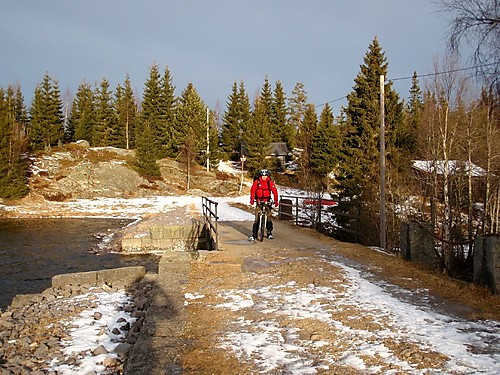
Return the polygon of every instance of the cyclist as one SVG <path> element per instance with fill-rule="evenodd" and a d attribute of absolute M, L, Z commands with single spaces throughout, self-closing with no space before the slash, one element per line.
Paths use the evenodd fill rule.
<path fill-rule="evenodd" d="M 258 176 L 254 181 L 250 193 L 250 204 L 253 205 L 255 201 L 256 203 L 265 202 L 272 202 L 271 195 L 273 195 L 275 207 L 278 207 L 278 192 L 275 184 L 270 175 L 270 171 L 266 169 L 262 169 L 258 174 Z M 266 208 L 267 224 L 266 223 L 267 236 L 269 239 L 273 239 L 272 230 L 273 232 L 273 227 L 271 211 L 271 207 L 266 204 Z M 257 204 L 255 208 L 255 221 L 253 225 L 252 236 L 249 237 L 249 241 L 254 241 L 257 236 L 258 231 L 259 205 Z"/>

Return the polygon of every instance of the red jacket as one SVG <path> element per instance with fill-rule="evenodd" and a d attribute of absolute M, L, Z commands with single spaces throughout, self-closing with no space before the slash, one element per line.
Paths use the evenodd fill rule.
<path fill-rule="evenodd" d="M 276 186 L 269 176 L 265 181 L 261 176 L 255 180 L 251 188 L 250 195 L 250 204 L 253 205 L 254 201 L 262 201 L 269 202 L 271 199 L 271 193 L 272 193 L 275 205 L 278 206 L 278 194 Z"/>

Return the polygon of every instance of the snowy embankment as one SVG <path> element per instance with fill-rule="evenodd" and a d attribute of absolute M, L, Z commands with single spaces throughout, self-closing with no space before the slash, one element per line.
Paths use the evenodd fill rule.
<path fill-rule="evenodd" d="M 220 340 L 220 346 L 230 350 L 243 361 L 251 361 L 265 373 L 277 371 L 293 374 L 314 374 L 342 364 L 367 373 L 382 373 L 382 368 L 371 364 L 371 359 L 382 360 L 387 366 L 401 369 L 383 373 L 435 374 L 500 374 L 500 323 L 496 321 L 482 321 L 474 322 L 443 315 L 428 308 L 423 308 L 395 297 L 382 287 L 367 280 L 359 271 L 325 257 L 324 262 L 330 262 L 343 269 L 347 283 L 342 294 L 326 287 L 312 286 L 299 288 L 294 284 L 247 290 L 239 289 L 220 291 L 220 297 L 225 301 L 216 308 L 238 311 L 257 307 L 261 314 L 259 322 L 242 318 L 227 325 L 238 328 L 227 332 Z M 62 374 L 105 373 L 105 364 L 116 356 L 117 328 L 125 323 L 133 324 L 134 318 L 122 308 L 130 298 L 124 290 L 111 293 L 100 293 L 94 296 L 92 306 L 63 322 L 69 329 L 69 335 L 61 344 L 64 348 L 64 356 L 78 356 L 78 363 L 68 364 L 55 359 L 47 363 L 45 367 Z M 133 199 L 110 199 L 78 200 L 71 202 L 53 202 L 53 213 L 59 209 L 73 212 L 80 217 L 84 214 L 103 217 L 140 218 L 146 215 L 165 212 L 180 207 L 201 212 L 201 198 L 197 196 L 182 196 Z M 249 196 L 244 195 L 237 197 L 216 197 L 220 221 L 253 221 L 253 214 L 233 207 L 232 203 L 249 204 Z M 293 327 L 293 320 L 316 319 L 328 325 L 339 341 L 328 343 L 320 338 L 300 339 L 299 328 Z M 360 308 L 367 319 L 380 323 L 380 330 L 368 327 L 355 329 L 334 318 L 335 313 L 353 306 Z M 395 355 L 388 342 L 396 343 L 405 342 L 415 346 L 408 348 L 408 361 Z M 422 351 L 437 353 L 442 360 L 442 367 L 429 366 L 425 357 L 415 359 Z M 341 357 L 329 357 L 326 348 L 329 344 L 344 348 Z M 204 295 L 185 295 L 185 303 L 203 303 Z M 291 325 L 284 327 L 272 318 L 277 315 L 286 316 Z M 323 353 L 320 358 L 309 355 L 309 351 Z M 412 365 L 416 360 L 421 362 L 419 366 Z M 17 209 L 3 206 L 4 210 Z M 79 304 L 78 299 L 69 303 Z M 102 353 L 95 350 L 104 347 Z"/>

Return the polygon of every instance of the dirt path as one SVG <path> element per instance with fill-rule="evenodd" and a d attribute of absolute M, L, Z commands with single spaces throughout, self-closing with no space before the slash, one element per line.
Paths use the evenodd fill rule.
<path fill-rule="evenodd" d="M 498 345 L 489 348 L 483 359 L 487 365 L 476 363 L 472 356 L 469 362 L 466 347 L 447 347 L 447 330 L 450 322 L 463 325 L 464 330 L 469 328 L 467 321 L 457 317 L 486 316 L 498 318 L 500 312 L 498 299 L 484 294 L 491 309 L 483 308 L 472 299 L 467 306 L 457 297 L 468 290 L 463 286 L 461 292 L 452 292 L 458 285 L 453 281 L 428 274 L 396 258 L 353 244 L 342 243 L 319 235 L 311 230 L 297 228 L 282 222 L 275 222 L 275 240 L 251 243 L 246 240 L 251 228 L 251 222 L 220 223 L 220 252 L 202 252 L 200 259 L 188 261 L 187 274 L 179 280 L 174 277 L 175 267 L 171 266 L 170 290 L 163 289 L 163 297 L 168 297 L 168 303 L 161 308 L 163 312 L 173 305 L 175 313 L 162 317 L 169 321 L 167 325 L 155 324 L 170 333 L 170 351 L 163 350 L 163 357 L 157 353 L 156 361 L 170 364 L 166 373 L 203 374 L 298 374 L 317 373 L 334 374 L 379 373 L 423 373 L 434 370 L 450 373 L 468 373 L 480 370 L 482 366 L 494 366 L 499 357 Z M 497 334 L 482 332 L 486 342 L 500 339 Z M 471 350 L 478 352 L 485 348 L 472 342 Z M 475 329 L 484 330 L 499 328 L 498 322 L 493 322 L 493 328 L 486 326 Z M 420 307 L 430 312 L 412 315 Z M 441 318 L 443 311 L 451 311 L 453 315 Z M 439 294 L 438 290 L 446 290 L 448 295 Z"/>

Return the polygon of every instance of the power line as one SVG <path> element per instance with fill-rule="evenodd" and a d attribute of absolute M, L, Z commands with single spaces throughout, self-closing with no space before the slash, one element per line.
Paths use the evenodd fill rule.
<path fill-rule="evenodd" d="M 486 64 L 469 67 L 462 68 L 458 69 L 454 69 L 440 72 L 436 72 L 427 74 L 416 75 L 416 78 L 420 78 L 439 75 L 452 73 L 464 71 L 481 68 L 497 64 L 498 63 L 488 63 L 490 64 Z M 391 81 L 395 81 L 412 79 L 413 77 L 414 76 L 410 76 L 406 77 L 403 77 L 391 79 Z"/>
<path fill-rule="evenodd" d="M 341 100 L 347 98 L 347 96 L 345 96 L 338 98 L 321 104 L 314 106 L 317 107 L 324 106 L 324 105 L 336 102 Z"/>
<path fill-rule="evenodd" d="M 492 63 L 463 68 L 444 71 L 426 74 L 416 75 L 416 78 L 421 78 L 446 74 L 464 71 L 481 68 L 490 66 L 498 64 L 497 62 L 493 63 Z M 333 103 L 341 100 L 347 98 L 347 96 L 344 96 L 339 98 L 316 105 L 315 107 L 319 107 L 323 106 L 327 104 Z M 397 81 L 413 79 L 413 76 L 409 76 L 405 77 L 401 77 L 392 79 L 389 80 L 393 82 Z"/>

